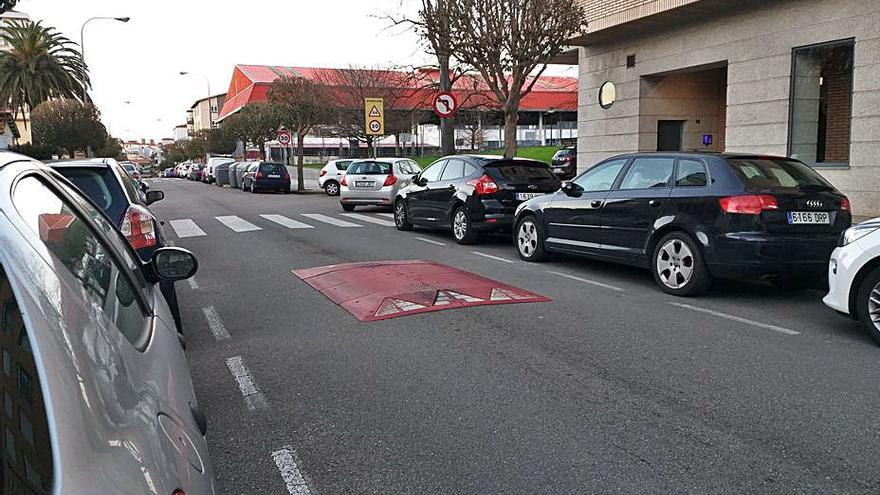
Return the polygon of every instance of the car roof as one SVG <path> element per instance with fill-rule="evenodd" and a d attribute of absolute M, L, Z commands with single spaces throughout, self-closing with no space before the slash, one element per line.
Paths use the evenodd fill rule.
<path fill-rule="evenodd" d="M 368 161 L 392 164 L 402 160 L 410 160 L 409 158 L 399 157 L 381 157 L 377 158 L 361 158 L 351 159 L 352 163 L 357 162 L 364 162 Z"/>
<path fill-rule="evenodd" d="M 102 161 L 80 160 L 72 160 L 68 161 L 63 161 L 55 162 L 51 163 L 51 167 L 56 168 L 109 168 L 110 164 Z"/>

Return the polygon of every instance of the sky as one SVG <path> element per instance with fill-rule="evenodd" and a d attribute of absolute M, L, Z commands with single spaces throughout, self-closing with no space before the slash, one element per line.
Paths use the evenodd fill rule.
<path fill-rule="evenodd" d="M 206 75 L 212 93 L 226 93 L 235 64 L 257 64 L 314 67 L 383 66 L 423 65 L 431 61 L 420 46 L 416 33 L 401 27 L 390 27 L 384 16 L 413 10 L 413 0 L 250 0 L 243 2 L 204 0 L 20 0 L 16 10 L 26 13 L 34 20 L 56 28 L 73 41 L 79 43 L 82 23 L 92 16 L 131 17 L 130 23 L 102 20 L 89 22 L 85 32 L 85 53 L 93 85 L 92 94 L 110 134 L 123 139 L 159 139 L 171 136 L 173 127 L 185 123 L 187 110 L 195 100 L 207 96 Z M 576 76 L 576 68 L 554 70 L 557 75 Z M 180 76 L 181 71 L 191 72 L 191 76 Z"/>

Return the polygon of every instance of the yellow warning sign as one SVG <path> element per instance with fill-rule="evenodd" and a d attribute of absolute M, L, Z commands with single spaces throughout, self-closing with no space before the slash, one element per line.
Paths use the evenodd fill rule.
<path fill-rule="evenodd" d="M 365 124 L 366 134 L 372 136 L 380 136 L 385 134 L 384 123 L 384 100 L 381 98 L 365 98 Z"/>

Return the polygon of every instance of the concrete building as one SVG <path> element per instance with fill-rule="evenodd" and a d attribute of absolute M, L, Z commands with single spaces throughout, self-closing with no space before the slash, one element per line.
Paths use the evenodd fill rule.
<path fill-rule="evenodd" d="M 220 113 L 220 110 L 224 105 L 226 94 L 224 93 L 201 99 L 196 101 L 191 107 L 188 113 L 188 124 L 191 120 L 193 134 L 203 131 L 216 127 Z"/>
<path fill-rule="evenodd" d="M 614 154 L 638 151 L 689 149 L 773 154 L 799 158 L 814 167 L 851 198 L 856 215 L 880 215 L 880 0 L 582 0 L 589 24 L 586 34 L 570 42 L 577 47 L 579 69 L 579 163 L 592 164 Z"/>
<path fill-rule="evenodd" d="M 188 130 L 188 124 L 182 124 L 177 126 L 173 130 L 173 141 L 177 141 L 186 140 L 190 138 Z"/>

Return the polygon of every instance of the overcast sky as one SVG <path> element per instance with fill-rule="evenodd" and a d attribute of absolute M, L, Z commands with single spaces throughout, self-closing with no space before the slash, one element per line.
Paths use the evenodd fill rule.
<path fill-rule="evenodd" d="M 379 16 L 400 11 L 401 0 L 250 0 L 243 2 L 225 2 L 213 0 L 21 0 L 16 9 L 61 31 L 78 43 L 82 22 L 93 16 L 129 16 L 133 19 L 127 24 L 111 21 L 92 21 L 86 29 L 85 50 L 93 85 L 93 97 L 102 112 L 105 124 L 114 136 L 129 139 L 171 137 L 173 126 L 185 123 L 186 111 L 195 100 L 208 94 L 206 84 L 201 75 L 179 76 L 180 71 L 207 75 L 213 93 L 226 93 L 235 64 L 253 64 L 325 67 L 345 67 L 349 65 L 398 65 L 421 64 L 428 60 L 419 47 L 415 34 L 400 28 L 387 29 L 388 23 Z M 577 76 L 573 68 L 556 74 Z M 411 5 L 413 0 L 403 0 L 405 5 Z"/>

